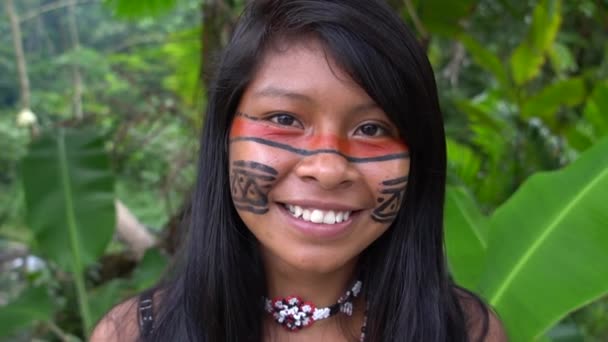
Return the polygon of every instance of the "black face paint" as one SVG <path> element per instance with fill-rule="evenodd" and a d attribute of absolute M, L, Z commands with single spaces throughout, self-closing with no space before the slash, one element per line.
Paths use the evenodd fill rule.
<path fill-rule="evenodd" d="M 374 220 L 381 223 L 388 223 L 393 221 L 396 217 L 399 211 L 404 198 L 405 192 L 407 185 L 408 177 L 407 176 L 381 182 L 383 187 L 380 191 L 384 196 L 378 198 L 379 206 L 374 209 L 371 215 Z"/>
<path fill-rule="evenodd" d="M 388 161 L 402 159 L 409 159 L 409 154 L 407 151 L 398 153 L 390 154 L 374 157 L 361 157 L 363 158 L 349 156 L 335 149 L 324 149 L 310 150 L 298 148 L 292 146 L 267 139 L 256 137 L 238 137 L 230 139 L 230 143 L 244 141 L 248 141 L 280 149 L 303 156 L 309 156 L 319 154 L 334 154 L 342 156 L 348 161 L 354 163 L 366 163 Z"/>
<path fill-rule="evenodd" d="M 233 201 L 237 209 L 251 212 L 255 214 L 265 214 L 268 210 L 268 193 L 272 185 L 276 180 L 278 173 L 274 168 L 257 162 L 239 160 L 233 162 L 231 176 L 231 192 Z"/>

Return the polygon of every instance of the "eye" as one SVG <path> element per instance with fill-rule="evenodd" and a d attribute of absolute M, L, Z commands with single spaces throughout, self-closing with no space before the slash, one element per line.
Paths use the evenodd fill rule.
<path fill-rule="evenodd" d="M 291 127 L 302 128 L 303 126 L 295 117 L 289 114 L 283 113 L 278 113 L 280 114 L 276 114 L 269 117 L 268 120 L 276 124 L 283 126 L 287 126 Z"/>
<path fill-rule="evenodd" d="M 379 124 L 373 123 L 367 123 L 358 127 L 356 132 L 355 133 L 355 134 L 360 135 L 371 137 L 387 136 L 391 134 L 390 133 L 388 129 L 383 126 Z"/>

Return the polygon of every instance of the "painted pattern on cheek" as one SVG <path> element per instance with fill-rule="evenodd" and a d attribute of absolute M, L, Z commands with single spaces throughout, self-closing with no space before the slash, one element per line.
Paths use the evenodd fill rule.
<path fill-rule="evenodd" d="M 381 195 L 378 199 L 379 204 L 373 211 L 371 216 L 376 222 L 387 223 L 392 222 L 396 217 L 401 207 L 404 197 L 407 185 L 408 178 L 407 176 L 384 181 L 381 183 L 382 187 L 380 191 Z"/>
<path fill-rule="evenodd" d="M 404 143 L 394 138 L 376 138 L 365 141 L 354 139 L 344 139 L 330 135 L 324 136 L 317 135 L 309 136 L 304 135 L 301 131 L 288 128 L 277 127 L 258 119 L 245 114 L 240 113 L 235 116 L 230 133 L 230 143 L 246 141 L 252 142 L 284 150 L 304 156 L 308 156 L 321 153 L 329 153 L 341 155 L 350 162 L 357 163 L 367 163 L 409 158 L 408 148 Z M 324 148 L 330 146 L 334 148 Z"/>
<path fill-rule="evenodd" d="M 237 209 L 250 212 L 256 214 L 264 214 L 269 211 L 268 202 L 268 193 L 273 184 L 276 180 L 278 173 L 274 168 L 257 162 L 251 161 L 238 160 L 233 162 L 231 173 L 231 192 L 233 201 Z"/>

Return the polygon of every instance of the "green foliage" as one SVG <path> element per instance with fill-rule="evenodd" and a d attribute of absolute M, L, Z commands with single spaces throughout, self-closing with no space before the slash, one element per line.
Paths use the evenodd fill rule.
<path fill-rule="evenodd" d="M 128 278 L 120 278 L 112 280 L 96 288 L 90 290 L 90 301 L 93 321 L 96 322 L 114 306 L 126 298 L 151 287 L 157 283 L 166 267 L 168 260 L 156 250 L 149 250 L 140 262 L 138 266 Z"/>
<path fill-rule="evenodd" d="M 535 175 L 518 190 L 512 198 L 495 212 L 490 221 L 492 232 L 488 250 L 487 263 L 492 269 L 482 280 L 480 288 L 489 301 L 503 314 L 513 340 L 527 340 L 538 336 L 570 311 L 601 297 L 608 292 L 608 273 L 603 271 L 608 260 L 608 230 L 608 214 L 604 209 L 604 189 L 608 188 L 608 140 L 604 140 L 587 152 L 578 160 L 563 170 L 550 174 Z"/>
<path fill-rule="evenodd" d="M 592 132 L 593 138 L 597 139 L 608 134 L 608 80 L 597 84 L 590 98 L 586 104 L 584 111 L 584 117 L 592 128 Z"/>
<path fill-rule="evenodd" d="M 32 144 L 29 154 L 23 161 L 22 174 L 24 183 L 28 225 L 33 233 L 35 251 L 40 255 L 58 264 L 62 269 L 71 273 L 76 284 L 79 304 L 85 331 L 93 327 L 83 275 L 85 267 L 95 262 L 104 252 L 112 236 L 116 215 L 114 209 L 114 178 L 109 169 L 109 162 L 104 147 L 104 141 L 90 132 L 81 132 L 59 129 L 56 135 L 43 137 Z M 45 176 L 41 177 L 40 170 L 44 170 Z"/>
<path fill-rule="evenodd" d="M 448 1 L 438 0 L 422 0 L 418 2 L 418 9 L 419 15 L 426 27 L 434 32 L 450 35 L 460 27 L 460 20 L 466 16 L 471 11 L 475 4 L 475 0 Z"/>
<path fill-rule="evenodd" d="M 509 87 L 509 80 L 507 72 L 501 60 L 491 51 L 480 44 L 472 37 L 462 32 L 458 37 L 459 41 L 465 46 L 475 63 L 487 71 L 496 78 L 502 88 L 504 89 Z"/>
<path fill-rule="evenodd" d="M 163 52 L 166 56 L 169 63 L 175 72 L 165 78 L 163 83 L 166 88 L 174 92 L 180 96 L 183 102 L 192 107 L 196 107 L 196 102 L 200 97 L 202 85 L 200 82 L 200 63 L 201 59 L 200 54 L 201 49 L 200 42 L 200 29 L 196 29 L 177 33 L 174 38 L 175 40 L 168 43 L 163 46 Z M 196 65 L 196 69 L 192 68 Z"/>
<path fill-rule="evenodd" d="M 104 146 L 104 141 L 91 132 L 81 132 L 60 129 L 56 134 L 42 137 L 32 144 L 22 166 L 22 175 L 24 183 L 28 225 L 34 233 L 35 246 L 44 247 L 36 250 L 40 255 L 54 261 L 65 270 L 82 272 L 83 268 L 95 262 L 103 253 L 112 235 L 115 222 L 114 201 L 114 178 L 109 169 L 109 162 Z M 40 176 L 40 170 L 44 170 L 45 176 Z M 74 261 L 79 265 L 75 269 Z"/>
<path fill-rule="evenodd" d="M 511 56 L 510 63 L 514 80 L 517 85 L 521 85 L 536 77 L 540 72 L 541 68 L 545 61 L 547 54 L 552 46 L 558 33 L 562 18 L 561 15 L 561 0 L 543 0 L 539 2 L 534 11 L 531 28 L 526 38 L 516 49 Z"/>
<path fill-rule="evenodd" d="M 487 249 L 488 230 L 487 225 L 487 219 L 482 215 L 470 194 L 465 190 L 461 188 L 448 188 L 446 195 L 445 212 L 446 232 L 445 230 L 446 245 L 446 249 L 452 275 L 457 283 L 465 287 L 473 289 L 477 287 L 484 267 L 485 256 Z"/>
<path fill-rule="evenodd" d="M 19 162 L 27 153 L 27 145 L 30 139 L 28 129 L 17 126 L 15 118 L 16 113 L 12 111 L 0 112 L 0 152 L 0 185 L 0 236 L 11 236 L 11 239 L 22 241 L 27 240 L 27 236 L 21 226 L 23 222 L 22 193 L 21 183 L 19 181 L 19 174 L 17 171 L 17 166 Z"/>
<path fill-rule="evenodd" d="M 524 119 L 530 119 L 534 117 L 540 118 L 543 122 L 547 123 L 550 127 L 555 127 L 558 125 L 556 115 L 561 106 L 567 106 L 572 107 L 581 104 L 586 96 L 584 80 L 580 78 L 559 79 L 554 83 L 546 86 L 539 93 L 527 98 L 522 107 L 521 117 Z"/>
<path fill-rule="evenodd" d="M 476 12 L 468 16 L 466 25 L 454 35 L 467 52 L 458 69 L 454 67 L 460 60 L 453 42 L 434 41 L 432 51 L 452 51 L 442 59 L 440 55 L 434 59 L 444 110 L 447 114 L 449 182 L 460 187 L 448 191 L 446 199 L 446 245 L 453 277 L 461 284 L 479 289 L 495 307 L 512 332 L 511 339 L 516 341 L 543 340 L 542 334 L 553 326 L 548 338 L 555 341 L 578 340 L 599 341 L 608 334 L 608 325 L 591 322 L 608 322 L 606 311 L 593 309 L 605 305 L 599 294 L 569 289 L 567 280 L 557 286 L 552 271 L 561 270 L 561 275 L 576 279 L 580 272 L 585 273 L 578 279 L 590 279 L 602 273 L 600 261 L 606 262 L 606 255 L 598 252 L 599 244 L 607 245 L 605 234 L 597 233 L 600 225 L 606 226 L 605 218 L 594 226 L 587 224 L 589 218 L 579 214 L 567 217 L 578 217 L 584 227 L 571 239 L 558 236 L 558 232 L 573 235 L 573 228 L 564 228 L 567 223 L 557 225 L 553 234 L 547 234 L 547 244 L 537 245 L 539 255 L 554 247 L 552 262 L 530 251 L 531 263 L 521 261 L 521 272 L 510 273 L 526 254 L 514 246 L 526 247 L 534 233 L 539 234 L 542 224 L 525 224 L 535 218 L 552 216 L 544 205 L 569 198 L 562 193 L 575 184 L 569 177 L 584 177 L 581 171 L 560 178 L 551 185 L 543 185 L 551 191 L 529 190 L 541 181 L 534 174 L 541 170 L 556 170 L 574 161 L 586 150 L 594 147 L 606 133 L 608 107 L 604 103 L 606 98 L 605 35 L 601 31 L 605 6 L 587 1 L 579 5 L 569 2 L 540 0 L 520 2 L 478 2 Z M 575 209 L 592 211 L 591 216 L 599 219 L 596 206 L 586 203 Z M 602 258 L 588 262 L 583 253 L 594 251 Z M 592 173 L 593 157 L 587 157 L 583 168 Z M 572 314 L 556 325 L 567 314 L 600 298 L 596 303 Z M 487 249 L 483 248 L 480 231 L 489 234 Z M 606 292 L 606 280 L 596 280 L 593 286 L 603 287 L 602 293 Z M 520 18 L 531 18 L 529 25 L 520 25 Z M 583 250 L 570 260 L 572 250 Z M 531 274 L 537 278 L 522 286 Z M 601 194 L 603 184 L 592 190 Z M 542 259 L 543 269 L 533 264 Z M 495 267 L 502 276 L 490 272 Z M 534 8 L 531 16 L 527 14 L 528 8 Z M 584 39 L 580 34 L 583 30 L 588 33 Z M 520 203 L 521 195 L 529 199 Z M 586 282 L 581 280 L 571 288 Z"/>
<path fill-rule="evenodd" d="M 158 15 L 174 7 L 177 0 L 151 0 L 141 1 L 119 0 L 104 0 L 105 4 L 114 10 L 117 16 L 127 18 L 140 18 L 143 16 L 151 16 Z"/>
<path fill-rule="evenodd" d="M 28 289 L 16 300 L 3 307 L 0 311 L 0 339 L 3 335 L 8 335 L 17 331 L 38 321 L 45 322 L 51 320 L 55 306 L 50 297 L 47 289 L 40 287 Z"/>
<path fill-rule="evenodd" d="M 450 138 L 447 138 L 447 149 L 449 169 L 450 173 L 449 176 L 453 183 L 458 183 L 463 182 L 467 184 L 474 183 L 477 179 L 481 166 L 481 162 L 480 158 L 473 149 Z"/>
<path fill-rule="evenodd" d="M 43 140 L 38 140 L 30 129 L 15 126 L 19 92 L 8 19 L 0 22 L 0 61 L 0 105 L 0 249 L 22 246 L 42 257 L 40 269 L 4 268 L 0 278 L 0 307 L 0 332 L 18 331 L 17 339 L 68 339 L 87 335 L 81 321 L 96 322 L 111 306 L 153 284 L 166 264 L 165 257 L 155 249 L 150 250 L 134 270 L 105 278 L 98 273 L 108 258 L 125 250 L 119 241 L 108 243 L 113 224 L 112 214 L 84 218 L 77 206 L 97 197 L 98 181 L 85 188 L 83 180 L 115 174 L 116 191 L 102 190 L 105 204 L 117 197 L 145 224 L 158 231 L 164 230 L 189 194 L 194 179 L 198 133 L 201 127 L 205 85 L 201 83 L 201 41 L 205 33 L 216 32 L 219 38 L 204 40 L 212 45 L 224 42 L 231 22 L 247 1 L 154 0 L 148 1 L 108 0 L 82 3 L 75 8 L 81 47 L 75 48 L 69 44 L 67 27 L 68 11 L 63 7 L 21 20 L 32 93 L 32 108 L 38 117 Z M 589 221 L 604 219 L 606 214 L 591 205 L 577 205 L 563 219 L 577 219 L 576 235 L 562 222 L 549 231 L 542 218 L 554 218 L 560 203 L 570 203 L 578 186 L 586 184 L 584 172 L 595 172 L 606 159 L 597 152 L 608 133 L 608 40 L 605 24 L 608 3 L 591 0 L 572 1 L 550 0 L 500 1 L 390 0 L 422 38 L 434 66 L 446 120 L 449 188 L 446 199 L 446 245 L 452 274 L 458 283 L 484 292 L 512 332 L 511 340 L 598 341 L 608 340 L 608 299 L 593 301 L 603 292 L 581 289 L 568 281 L 554 285 L 555 269 L 584 279 L 603 276 L 596 261 L 580 262 L 594 251 L 605 261 L 605 254 L 596 250 L 606 233 L 595 231 Z M 76 167 L 78 177 L 63 182 L 75 188 L 71 226 L 56 174 L 60 171 L 58 136 L 48 137 L 60 127 L 78 127 L 91 133 L 92 145 L 83 144 L 87 137 L 64 142 L 66 157 L 75 149 L 97 151 L 91 155 L 79 154 L 79 161 L 105 151 L 109 156 L 97 172 Z M 75 119 L 72 112 L 74 87 L 71 67 L 78 66 L 82 74 L 84 119 Z M 24 0 L 14 1 L 19 14 L 35 13 L 45 1 Z M 201 9 L 218 3 L 221 8 L 216 17 L 201 28 Z M 43 150 L 48 158 L 23 169 L 17 168 L 31 149 L 30 158 Z M 581 157 L 579 161 L 560 172 L 535 176 L 539 171 L 560 169 Z M 82 254 L 75 267 L 73 246 L 81 245 Z M 35 197 L 36 219 L 31 219 L 31 202 Z M 67 158 L 68 171 L 80 163 Z M 586 304 L 556 325 L 557 319 Z M 93 229 L 104 220 L 110 229 Z M 583 218 L 579 212 L 588 210 L 598 210 Z M 588 148 L 596 160 L 589 162 Z M 540 232 L 546 239 L 534 239 Z"/>
<path fill-rule="evenodd" d="M 509 336 L 516 341 L 528 341 L 539 337 L 548 329 L 571 311 L 600 298 L 608 293 L 608 273 L 603 271 L 608 260 L 608 230 L 608 214 L 605 209 L 605 191 L 608 187 L 608 137 L 582 155 L 577 161 L 560 171 L 535 175 L 525 182 L 509 200 L 501 206 L 487 219 L 482 216 L 468 196 L 460 190 L 449 190 L 446 208 L 447 246 L 451 265 L 456 279 L 466 285 L 479 289 L 484 296 L 498 311 L 509 332 Z M 486 253 L 484 234 L 489 231 L 489 236 Z M 482 272 L 480 265 L 485 265 Z"/>

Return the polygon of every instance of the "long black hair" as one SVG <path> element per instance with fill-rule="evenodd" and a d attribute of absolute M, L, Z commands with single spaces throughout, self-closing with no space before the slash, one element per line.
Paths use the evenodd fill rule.
<path fill-rule="evenodd" d="M 397 127 L 409 146 L 411 162 L 408 187 L 400 212 L 388 230 L 362 253 L 359 267 L 364 284 L 365 298 L 368 304 L 367 341 L 468 341 L 466 316 L 446 268 L 442 226 L 446 165 L 445 138 L 433 72 L 424 51 L 402 21 L 387 4 L 379 0 L 254 0 L 246 8 L 229 43 L 221 56 L 214 82 L 209 86 L 208 105 L 201 141 L 198 179 L 191 210 L 192 214 L 182 261 L 167 281 L 158 287 L 159 308 L 154 329 L 145 341 L 261 341 L 264 315 L 260 299 L 266 294 L 265 276 L 256 240 L 238 216 L 232 203 L 229 186 L 227 135 L 238 104 L 245 89 L 252 80 L 265 52 L 278 41 L 291 42 L 314 36 L 338 65 L 352 77 L 384 111 Z"/>

